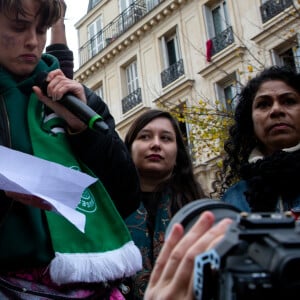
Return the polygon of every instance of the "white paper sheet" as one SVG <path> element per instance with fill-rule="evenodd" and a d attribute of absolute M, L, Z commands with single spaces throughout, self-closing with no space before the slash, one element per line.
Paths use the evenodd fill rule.
<path fill-rule="evenodd" d="M 15 192 L 40 197 L 52 206 L 53 210 L 65 217 L 80 230 L 84 233 L 85 221 L 85 215 L 75 210 L 80 201 L 82 193 L 86 188 L 97 180 L 97 179 L 79 171 L 51 162 L 17 151 L 11 149 L 6 147 L 0 146 L 0 189 L 2 190 Z"/>

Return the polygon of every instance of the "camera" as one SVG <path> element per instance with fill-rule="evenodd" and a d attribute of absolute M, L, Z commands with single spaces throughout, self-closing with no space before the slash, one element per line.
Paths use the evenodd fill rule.
<path fill-rule="evenodd" d="M 212 250 L 200 254 L 195 258 L 194 273 L 194 298 L 198 300 L 244 300 L 253 299 L 257 300 L 266 299 L 283 299 L 294 298 L 300 295 L 300 224 L 291 213 L 264 213 L 248 213 L 242 212 L 233 206 L 219 200 L 209 199 L 200 199 L 186 205 L 175 214 L 167 228 L 166 235 L 168 235 L 174 223 L 182 223 L 186 233 L 196 221 L 201 213 L 208 210 L 213 211 L 217 222 L 224 218 L 231 218 L 233 221 L 221 242 Z"/>

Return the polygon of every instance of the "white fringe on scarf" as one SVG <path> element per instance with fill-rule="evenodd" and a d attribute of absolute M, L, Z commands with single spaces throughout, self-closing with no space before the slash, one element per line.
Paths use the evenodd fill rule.
<path fill-rule="evenodd" d="M 118 249 L 101 253 L 76 253 L 78 254 L 61 253 L 55 252 L 55 258 L 51 261 L 50 268 L 50 274 L 52 281 L 60 285 L 63 284 L 81 282 L 105 282 L 123 278 L 133 275 L 142 268 L 142 259 L 140 251 L 135 245 L 133 241 L 130 241 Z"/>

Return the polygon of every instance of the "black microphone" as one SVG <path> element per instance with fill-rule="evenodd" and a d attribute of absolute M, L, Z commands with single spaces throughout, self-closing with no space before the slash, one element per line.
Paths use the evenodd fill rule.
<path fill-rule="evenodd" d="M 108 131 L 109 127 L 103 120 L 101 116 L 99 115 L 91 108 L 83 102 L 81 101 L 75 96 L 69 93 L 66 93 L 59 102 L 82 121 L 90 128 L 94 130 L 104 132 Z M 46 80 L 48 73 L 44 71 L 37 74 L 35 79 L 35 83 L 42 91 L 47 96 L 47 89 L 48 83 Z"/>

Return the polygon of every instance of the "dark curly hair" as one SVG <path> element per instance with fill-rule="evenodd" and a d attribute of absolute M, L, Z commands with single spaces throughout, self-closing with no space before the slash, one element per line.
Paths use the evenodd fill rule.
<path fill-rule="evenodd" d="M 265 69 L 255 77 L 248 82 L 239 95 L 238 104 L 234 116 L 234 123 L 229 130 L 229 137 L 223 146 L 226 153 L 223 163 L 223 169 L 218 180 L 214 184 L 214 186 L 221 183 L 221 195 L 236 181 L 241 178 L 241 169 L 244 164 L 248 162 L 249 156 L 254 147 L 259 146 L 259 142 L 256 137 L 252 119 L 252 103 L 259 88 L 264 82 L 272 80 L 279 80 L 285 83 L 294 89 L 300 94 L 300 75 L 288 68 L 284 67 L 273 66 Z"/>
<path fill-rule="evenodd" d="M 131 125 L 125 137 L 125 143 L 130 153 L 132 145 L 138 134 L 145 126 L 153 120 L 159 118 L 167 118 L 171 123 L 176 135 L 177 150 L 176 165 L 173 171 L 171 178 L 157 187 L 158 197 L 160 192 L 167 190 L 171 193 L 170 197 L 171 201 L 170 205 L 172 213 L 176 212 L 180 208 L 185 204 L 194 200 L 206 197 L 200 185 L 196 179 L 193 172 L 193 168 L 190 156 L 186 148 L 178 123 L 169 112 L 157 109 L 149 109 L 138 117 Z"/>

